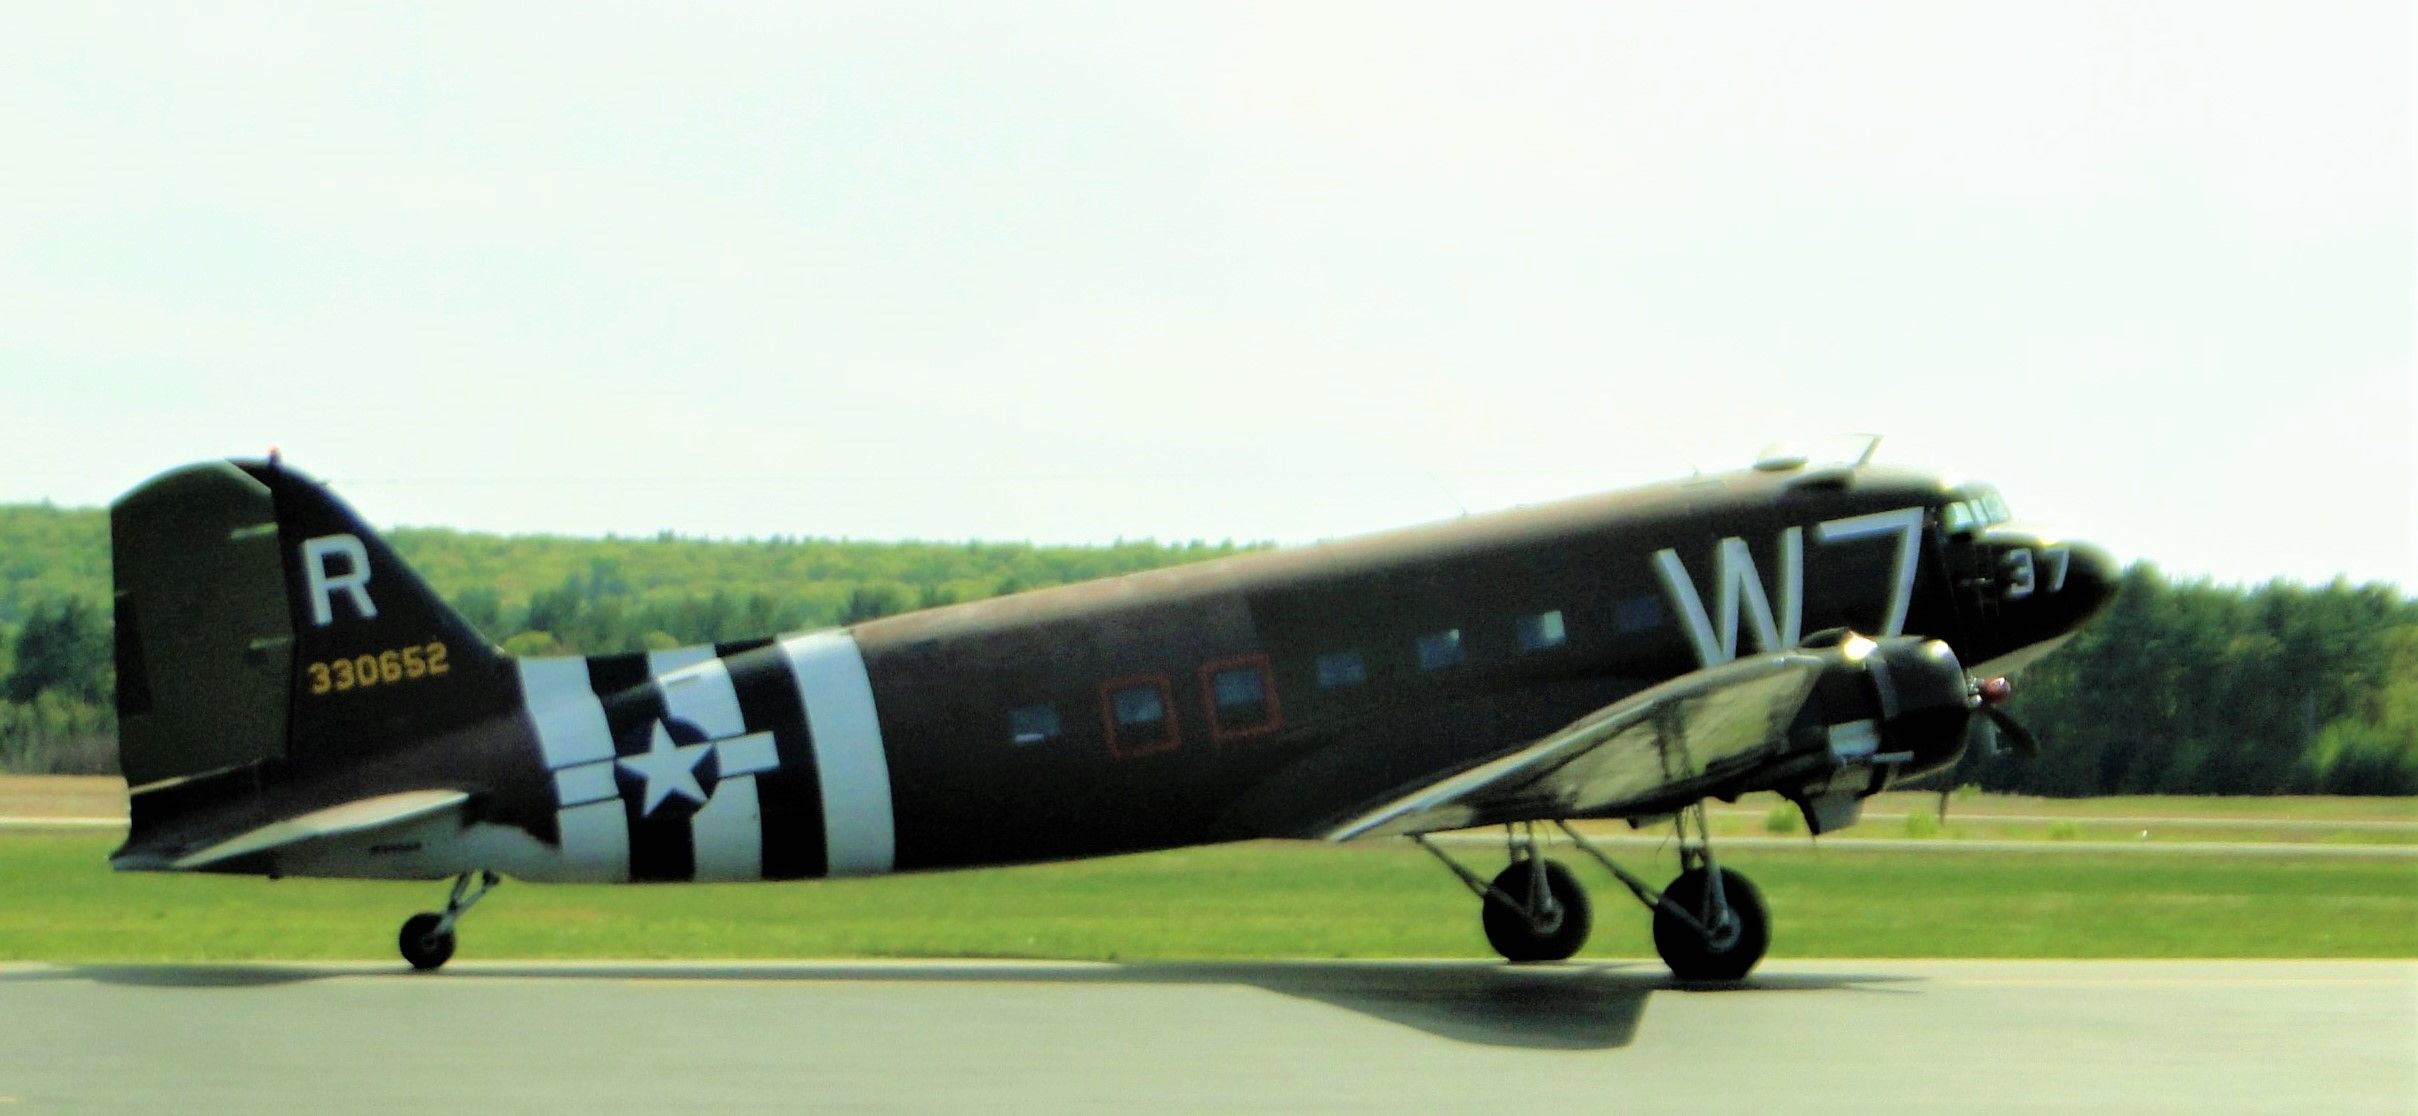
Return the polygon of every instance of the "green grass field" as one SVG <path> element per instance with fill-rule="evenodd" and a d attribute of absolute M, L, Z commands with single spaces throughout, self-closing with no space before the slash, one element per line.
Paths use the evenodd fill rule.
<path fill-rule="evenodd" d="M 1400 843 L 1339 847 L 1270 843 L 1221 847 L 1059 865 L 883 879 L 782 884 L 631 887 L 505 884 L 465 922 L 463 958 L 1025 957 L 1058 959 L 1490 957 L 1476 924 L 1476 901 L 1425 855 Z M 2418 957 L 2418 860 L 2239 856 L 2216 853 L 2114 854 L 1811 848 L 1738 850 L 1724 860 L 1757 880 L 1775 917 L 1774 957 Z M 444 885 L 115 874 L 104 863 L 116 834 L 16 833 L 0 836 L 0 959 L 66 962 L 391 958 L 394 931 L 407 914 L 442 904 Z M 1594 865 L 1578 866 L 1597 898 L 1597 930 L 1585 957 L 1651 957 L 1645 914 Z M 1631 868 L 1661 880 L 1672 866 L 1629 852 Z"/>

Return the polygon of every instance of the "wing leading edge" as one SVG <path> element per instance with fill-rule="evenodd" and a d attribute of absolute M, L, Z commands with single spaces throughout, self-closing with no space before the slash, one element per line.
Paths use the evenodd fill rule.
<path fill-rule="evenodd" d="M 1346 822 L 1326 835 L 1334 841 L 1462 828 L 1508 819 L 1589 816 L 1729 765 L 1747 766 L 1782 747 L 1789 727 L 1828 663 L 1821 654 L 1789 652 L 1746 659 L 1682 676 L 1595 711 L 1521 749 L 1395 799 Z"/>
<path fill-rule="evenodd" d="M 1336 826 L 1324 835 L 1331 840 L 1406 835 L 1512 821 L 1620 816 L 1663 812 L 1709 794 L 1775 788 L 1801 802 L 1832 792 L 1856 799 L 1884 785 L 1893 771 L 1936 766 L 1944 749 L 1960 750 L 1967 709 L 1964 674 L 1946 645 L 1907 636 L 1875 642 L 1851 635 L 1830 646 L 1762 654 L 1683 675 L 1604 707 L 1518 750 L 1392 799 Z"/>

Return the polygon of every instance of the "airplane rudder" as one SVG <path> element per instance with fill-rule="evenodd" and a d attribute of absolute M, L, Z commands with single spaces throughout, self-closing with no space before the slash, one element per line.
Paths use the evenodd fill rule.
<path fill-rule="evenodd" d="M 149 480 L 111 505 L 111 527 L 120 765 L 133 785 L 235 767 L 284 754 L 293 638 L 279 564 L 276 514 L 271 490 L 226 461 L 182 468 Z"/>

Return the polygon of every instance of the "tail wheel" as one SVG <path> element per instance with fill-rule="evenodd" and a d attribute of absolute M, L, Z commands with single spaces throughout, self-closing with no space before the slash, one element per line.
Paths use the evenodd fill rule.
<path fill-rule="evenodd" d="M 456 878 L 443 914 L 425 912 L 413 916 L 404 923 L 398 938 L 400 953 L 416 970 L 427 971 L 441 967 L 452 957 L 456 946 L 455 926 L 467 911 L 500 883 L 500 877 L 490 869 L 465 873 Z"/>
<path fill-rule="evenodd" d="M 1591 901 L 1571 871 L 1559 862 L 1532 858 L 1513 862 L 1492 880 L 1492 890 L 1483 903 L 1482 922 L 1488 941 L 1501 956 L 1512 962 L 1560 961 L 1571 957 L 1585 944 L 1591 930 Z M 1538 905 L 1535 874 L 1541 864 L 1547 902 Z M 1517 899 L 1519 906 L 1506 902 L 1497 895 Z M 1539 907 L 1542 913 L 1532 913 L 1531 907 Z"/>
<path fill-rule="evenodd" d="M 441 967 L 454 954 L 456 939 L 453 932 L 439 929 L 443 923 L 443 917 L 435 913 L 419 913 L 403 923 L 398 939 L 399 951 L 415 970 L 428 971 Z"/>
<path fill-rule="evenodd" d="M 1660 907 L 1655 908 L 1652 930 L 1657 951 L 1675 975 L 1683 980 L 1730 981 L 1742 979 L 1761 959 L 1769 945 L 1769 920 L 1759 892 L 1745 876 L 1726 868 L 1719 869 L 1724 910 L 1708 910 L 1710 875 L 1701 867 L 1683 873 L 1662 892 L 1664 903 L 1675 905 L 1703 922 L 1710 935 Z"/>

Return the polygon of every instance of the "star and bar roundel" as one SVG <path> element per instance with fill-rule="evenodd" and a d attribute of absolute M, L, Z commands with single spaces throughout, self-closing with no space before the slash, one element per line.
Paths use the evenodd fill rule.
<path fill-rule="evenodd" d="M 639 799 L 639 817 L 652 819 L 660 808 L 669 816 L 690 816 L 710 803 L 713 790 L 722 778 L 754 775 L 775 770 L 780 766 L 773 732 L 759 732 L 711 741 L 695 723 L 677 718 L 654 720 L 646 751 L 615 758 L 621 794 Z"/>
<path fill-rule="evenodd" d="M 750 880 L 882 873 L 893 867 L 895 842 L 886 757 L 861 656 L 846 632 L 824 632 L 759 644 L 577 659 L 525 659 L 518 662 L 525 703 L 555 803 L 564 878 L 652 880 Z"/>

